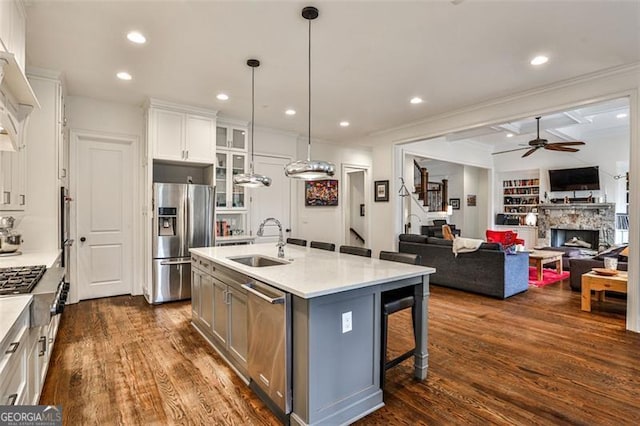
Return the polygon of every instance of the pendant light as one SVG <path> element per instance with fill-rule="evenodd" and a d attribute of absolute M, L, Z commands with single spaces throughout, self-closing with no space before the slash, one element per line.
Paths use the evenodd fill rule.
<path fill-rule="evenodd" d="M 254 88 L 255 84 L 254 79 L 254 74 L 255 70 L 260 64 L 259 60 L 255 59 L 247 59 L 247 65 L 252 69 L 252 101 L 251 124 L 251 158 L 249 170 L 249 173 L 246 173 L 235 175 L 233 179 L 234 184 L 240 186 L 253 188 L 264 187 L 269 187 L 272 181 L 270 177 L 254 173 L 254 117 L 255 103 Z"/>
<path fill-rule="evenodd" d="M 319 13 L 317 8 L 309 6 L 302 9 L 302 16 L 308 20 L 309 25 L 308 56 L 308 73 L 309 77 L 308 86 L 309 97 L 308 116 L 308 136 L 307 159 L 291 162 L 285 166 L 285 175 L 291 178 L 305 180 L 321 179 L 333 176 L 335 172 L 335 164 L 320 160 L 311 160 L 311 21 L 317 18 Z"/>

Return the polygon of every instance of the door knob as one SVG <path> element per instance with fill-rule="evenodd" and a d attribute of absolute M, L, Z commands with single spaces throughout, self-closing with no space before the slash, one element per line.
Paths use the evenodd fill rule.
<path fill-rule="evenodd" d="M 291 231 L 291 229 L 285 229 L 285 232 L 290 233 Z"/>
<path fill-rule="evenodd" d="M 81 242 L 85 242 L 86 240 L 86 238 L 85 237 L 81 237 L 80 240 Z"/>

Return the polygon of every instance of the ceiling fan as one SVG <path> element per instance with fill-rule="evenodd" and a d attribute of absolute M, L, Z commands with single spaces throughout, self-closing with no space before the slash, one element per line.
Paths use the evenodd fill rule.
<path fill-rule="evenodd" d="M 520 150 L 529 149 L 526 153 L 522 155 L 523 158 L 530 155 L 541 148 L 554 151 L 575 152 L 580 150 L 576 148 L 571 148 L 568 146 L 585 145 L 585 142 L 579 141 L 549 143 L 547 139 L 540 138 L 540 117 L 536 117 L 537 123 L 537 134 L 536 138 L 528 142 L 528 147 L 519 148 L 492 153 L 493 155 L 516 151 Z"/>

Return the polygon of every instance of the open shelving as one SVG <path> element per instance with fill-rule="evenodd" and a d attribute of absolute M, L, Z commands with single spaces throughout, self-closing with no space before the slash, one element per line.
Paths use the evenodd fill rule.
<path fill-rule="evenodd" d="M 540 195 L 539 182 L 539 178 L 533 178 L 529 179 L 515 179 L 503 180 L 503 212 L 509 216 L 517 217 L 520 225 L 525 225 L 525 216 L 529 213 L 537 214 L 538 210 L 539 200 Z"/>

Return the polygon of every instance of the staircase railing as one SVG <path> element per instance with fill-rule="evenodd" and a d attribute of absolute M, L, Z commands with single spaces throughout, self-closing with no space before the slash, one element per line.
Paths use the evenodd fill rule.
<path fill-rule="evenodd" d="M 365 240 L 354 228 L 350 228 L 350 232 L 360 241 L 364 244 L 365 244 Z"/>

